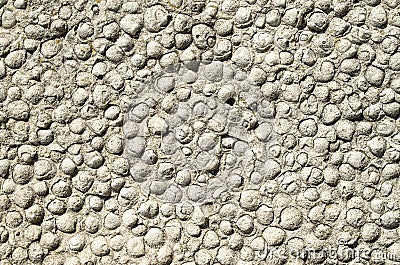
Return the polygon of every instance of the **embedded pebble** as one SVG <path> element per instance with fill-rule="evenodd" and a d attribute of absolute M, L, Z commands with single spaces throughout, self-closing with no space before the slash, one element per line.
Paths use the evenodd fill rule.
<path fill-rule="evenodd" d="M 110 250 L 109 249 L 108 243 L 106 238 L 103 236 L 98 236 L 94 238 L 90 246 L 92 251 L 94 255 L 99 256 L 104 256 L 108 254 Z"/>
<path fill-rule="evenodd" d="M 29 187 L 22 187 L 16 190 L 16 191 L 14 194 L 14 201 L 16 205 L 24 209 L 25 209 L 32 205 L 34 201 L 35 197 L 35 195 L 32 189 L 28 186 Z"/>
<path fill-rule="evenodd" d="M 120 26 L 123 31 L 132 36 L 135 36 L 143 27 L 143 15 L 135 14 L 126 14 L 120 21 Z"/>
<path fill-rule="evenodd" d="M 145 247 L 144 242 L 142 237 L 132 237 L 130 238 L 129 238 L 126 244 L 127 252 L 129 255 L 135 258 L 137 258 L 145 255 Z"/>
<path fill-rule="evenodd" d="M 67 213 L 63 215 L 56 218 L 56 227 L 61 231 L 65 233 L 71 233 L 75 232 L 77 220 L 75 215 Z"/>
<path fill-rule="evenodd" d="M 268 225 L 272 223 L 274 219 L 274 212 L 272 208 L 266 205 L 262 205 L 257 209 L 256 214 L 256 218 L 259 223 L 263 225 Z"/>
<path fill-rule="evenodd" d="M 162 6 L 160 5 L 155 5 L 146 9 L 144 13 L 144 26 L 148 32 L 158 32 L 165 28 L 168 25 L 172 18 L 172 16 L 168 14 L 167 10 Z"/>
<path fill-rule="evenodd" d="M 399 225 L 400 219 L 398 214 L 400 213 L 397 211 L 389 211 L 380 216 L 380 222 L 383 228 L 388 229 L 394 229 L 398 227 Z"/>
<path fill-rule="evenodd" d="M 23 50 L 17 50 L 9 53 L 6 57 L 4 61 L 7 67 L 9 67 L 15 69 L 19 68 L 25 63 L 26 57 L 26 52 Z M 3 15 L 4 17 L 4 14 Z"/>
<path fill-rule="evenodd" d="M 236 253 L 231 249 L 226 246 L 222 246 L 218 251 L 217 255 L 216 257 L 219 262 L 224 265 L 233 264 L 236 262 Z"/>
<path fill-rule="evenodd" d="M 248 190 L 250 191 L 244 191 L 241 195 L 240 200 L 240 204 L 243 209 L 247 210 L 254 211 L 257 209 L 261 202 L 261 197 L 258 191 L 252 190 Z"/>
<path fill-rule="evenodd" d="M 252 219 L 252 217 L 248 215 L 245 215 L 241 217 L 236 221 L 236 224 L 238 228 L 241 232 L 245 234 L 249 234 L 253 231 L 254 227 L 253 217 Z"/>
<path fill-rule="evenodd" d="M 286 235 L 285 231 L 282 229 L 277 227 L 269 226 L 271 227 L 267 227 L 262 233 L 263 236 L 265 240 L 265 243 L 269 246 L 277 246 L 282 244 L 285 239 Z"/>
<path fill-rule="evenodd" d="M 152 229 L 151 227 L 144 237 L 144 240 L 147 245 L 151 247 L 155 247 L 159 246 L 164 243 L 165 237 L 164 233 L 160 228 L 154 227 Z"/>
<path fill-rule="evenodd" d="M 283 210 L 282 211 L 280 217 L 280 224 L 284 229 L 291 230 L 299 229 L 302 223 L 302 215 L 300 211 L 297 208 L 293 207 L 288 207 Z"/>

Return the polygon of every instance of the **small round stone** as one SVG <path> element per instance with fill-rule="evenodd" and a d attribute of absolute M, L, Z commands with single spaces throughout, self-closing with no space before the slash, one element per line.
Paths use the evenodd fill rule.
<path fill-rule="evenodd" d="M 60 39 L 56 39 L 52 40 L 49 40 L 42 43 L 40 51 L 44 58 L 45 57 L 46 59 L 50 59 L 54 57 L 58 54 L 59 54 L 62 48 L 62 40 Z"/>
<path fill-rule="evenodd" d="M 105 53 L 107 58 L 112 62 L 115 63 L 119 63 L 124 60 L 125 56 L 125 52 L 118 46 L 114 45 L 107 49 Z M 87 51 L 85 52 L 87 53 L 80 53 L 81 57 L 81 58 L 85 59 L 86 57 L 90 56 L 87 50 L 84 50 L 83 52 Z"/>
<path fill-rule="evenodd" d="M 68 198 L 68 208 L 75 212 L 79 212 L 82 208 L 84 204 L 84 202 L 82 198 L 76 195 L 75 195 Z"/>
<path fill-rule="evenodd" d="M 347 157 L 347 161 L 353 168 L 357 169 L 361 169 L 368 165 L 369 160 L 368 158 L 363 152 L 359 151 L 353 151 L 349 152 Z"/>
<path fill-rule="evenodd" d="M 29 225 L 24 231 L 24 238 L 28 240 L 30 242 L 36 241 L 40 239 L 42 233 L 41 228 L 40 226 L 34 225 Z"/>
<path fill-rule="evenodd" d="M 253 54 L 248 48 L 242 47 L 240 47 L 233 53 L 232 57 L 232 61 L 239 67 L 243 69 L 246 69 L 252 62 L 254 58 L 253 59 Z"/>
<path fill-rule="evenodd" d="M 390 179 L 398 178 L 400 175 L 400 165 L 396 163 L 396 164 L 389 163 L 384 166 L 381 173 L 382 177 L 387 180 Z"/>
<path fill-rule="evenodd" d="M 298 128 L 302 136 L 307 137 L 311 137 L 316 135 L 318 131 L 318 127 L 316 122 L 312 119 L 306 119 L 302 121 L 301 121 Z"/>
<path fill-rule="evenodd" d="M 249 190 L 242 192 L 240 198 L 240 206 L 244 209 L 248 211 L 256 211 L 259 206 L 261 202 L 261 197 L 259 192 L 255 190 Z"/>
<path fill-rule="evenodd" d="M 365 73 L 365 77 L 368 82 L 370 85 L 379 87 L 383 83 L 385 76 L 385 72 L 379 68 L 378 68 L 374 66 L 369 66 L 366 71 Z"/>
<path fill-rule="evenodd" d="M 209 151 L 214 148 L 217 144 L 217 137 L 215 134 L 211 133 L 206 133 L 199 137 L 198 144 L 199 148 L 203 150 L 204 151 Z"/>
<path fill-rule="evenodd" d="M 273 9 L 267 12 L 265 20 L 268 25 L 272 27 L 276 27 L 280 25 L 281 21 L 281 15 L 279 10 L 277 9 Z"/>
<path fill-rule="evenodd" d="M 365 218 L 364 213 L 362 210 L 354 208 L 350 209 L 349 209 L 346 214 L 346 221 L 352 226 L 358 228 L 362 226 L 365 222 Z"/>
<path fill-rule="evenodd" d="M 40 239 L 40 244 L 44 247 L 50 250 L 54 250 L 58 248 L 60 244 L 61 238 L 57 235 L 53 233 L 49 232 L 47 232 L 41 235 L 43 236 Z"/>
<path fill-rule="evenodd" d="M 6 65 L 7 66 L 14 69 L 20 68 L 25 63 L 26 57 L 26 52 L 23 50 L 15 50 L 17 51 L 10 52 L 6 57 L 4 61 Z M 3 15 L 4 17 L 4 14 Z"/>
<path fill-rule="evenodd" d="M 127 227 L 131 228 L 135 226 L 137 224 L 138 220 L 138 218 L 135 211 L 133 209 L 129 209 L 124 212 L 122 216 L 122 224 Z"/>
<path fill-rule="evenodd" d="M 381 157 L 383 156 L 386 150 L 386 142 L 384 138 L 380 137 L 375 137 L 373 138 L 367 142 L 368 150 L 369 148 L 370 152 L 376 156 Z"/>
<path fill-rule="evenodd" d="M 284 229 L 289 230 L 294 230 L 299 229 L 303 221 L 302 212 L 301 214 L 300 210 L 295 207 L 286 207 L 286 208 L 282 210 L 280 217 L 280 224 Z"/>
<path fill-rule="evenodd" d="M 333 104 L 328 104 L 326 105 L 325 105 L 322 111 L 321 118 L 321 120 L 324 124 L 329 125 L 333 124 L 340 119 L 341 115 L 341 112 L 337 105 Z"/>
<path fill-rule="evenodd" d="M 208 249 L 212 249 L 218 247 L 220 244 L 220 240 L 216 232 L 212 231 L 208 231 L 204 234 L 203 241 L 203 246 Z"/>
<path fill-rule="evenodd" d="M 0 195 L 0 211 L 7 211 L 11 206 L 11 202 L 8 196 L 6 195 Z"/>
<path fill-rule="evenodd" d="M 84 248 L 85 244 L 85 237 L 82 235 L 78 234 L 73 236 L 68 240 L 68 247 L 73 251 L 80 251 Z"/>
<path fill-rule="evenodd" d="M 90 247 L 93 254 L 100 257 L 104 256 L 108 254 L 109 254 L 110 250 L 109 248 L 107 239 L 103 236 L 96 236 L 91 243 Z"/>
<path fill-rule="evenodd" d="M 101 211 L 104 205 L 104 200 L 98 196 L 90 196 L 88 202 L 89 207 L 96 211 Z"/>
<path fill-rule="evenodd" d="M 6 214 L 5 219 L 5 223 L 7 227 L 11 228 L 15 228 L 19 227 L 22 223 L 23 222 L 23 218 L 21 214 L 19 212 L 15 211 L 10 211 Z"/>
<path fill-rule="evenodd" d="M 41 224 L 43 220 L 45 215 L 45 211 L 43 207 L 37 204 L 35 204 L 27 209 L 25 215 L 27 220 L 32 224 Z"/>
<path fill-rule="evenodd" d="M 353 137 L 355 130 L 355 126 L 353 122 L 346 120 L 341 120 L 336 123 L 336 129 L 337 137 L 340 139 L 347 141 L 351 141 Z"/>
<path fill-rule="evenodd" d="M 377 224 L 373 223 L 365 223 L 361 228 L 361 236 L 364 241 L 368 242 L 372 242 L 378 239 L 380 235 L 380 228 Z"/>
<path fill-rule="evenodd" d="M 71 158 L 67 157 L 61 162 L 60 168 L 62 172 L 70 176 L 76 175 L 74 174 L 77 173 L 77 167 L 73 160 Z"/>
<path fill-rule="evenodd" d="M 155 33 L 160 31 L 166 27 L 172 19 L 172 17 L 164 7 L 160 5 L 155 5 L 148 8 L 147 8 L 144 14 L 144 27 L 145 27 L 147 31 Z"/>
<path fill-rule="evenodd" d="M 56 218 L 56 227 L 61 231 L 65 233 L 74 233 L 76 230 L 77 219 L 74 213 L 66 213 Z"/>
<path fill-rule="evenodd" d="M 59 180 L 52 185 L 51 190 L 53 194 L 59 197 L 64 198 L 70 197 L 72 193 L 72 189 L 69 183 L 63 180 Z"/>
<path fill-rule="evenodd" d="M 198 225 L 190 223 L 188 225 L 187 223 L 186 230 L 187 234 L 193 237 L 198 237 L 201 233 L 201 229 Z"/>
<path fill-rule="evenodd" d="M 117 106 L 110 106 L 110 107 L 106 109 L 104 114 L 105 118 L 109 119 L 110 120 L 116 120 L 118 117 L 120 113 L 121 112 L 119 107 Z"/>
<path fill-rule="evenodd" d="M 120 235 L 116 235 L 111 238 L 109 244 L 110 242 L 110 248 L 115 251 L 120 251 L 124 246 L 126 244 L 124 236 Z"/>
<path fill-rule="evenodd" d="M 50 179 L 51 178 L 55 175 L 55 171 L 56 171 L 52 162 L 48 160 L 41 159 L 34 163 L 34 171 L 38 180 Z"/>
<path fill-rule="evenodd" d="M 191 182 L 192 174 L 189 170 L 183 169 L 185 170 L 178 171 L 175 178 L 175 182 L 180 185 L 182 186 L 186 186 L 190 184 Z"/>
<path fill-rule="evenodd" d="M 197 185 L 189 185 L 187 193 L 188 193 L 188 197 L 191 201 L 196 202 L 201 202 L 204 198 L 205 197 L 204 190 L 201 186 Z"/>
<path fill-rule="evenodd" d="M 24 209 L 25 209 L 31 206 L 33 203 L 35 199 L 35 195 L 32 189 L 28 186 L 29 187 L 23 187 L 17 190 L 14 194 L 14 201 L 16 205 Z"/>
<path fill-rule="evenodd" d="M 272 223 L 274 219 L 274 212 L 272 208 L 264 204 L 257 209 L 256 213 L 256 217 L 258 222 L 263 225 L 268 225 Z"/>
<path fill-rule="evenodd" d="M 119 25 L 115 22 L 112 22 L 104 26 L 103 27 L 103 32 L 104 36 L 108 39 L 116 39 L 118 37 L 120 28 L 119 29 Z"/>
<path fill-rule="evenodd" d="M 282 244 L 286 237 L 286 235 L 285 231 L 280 228 L 272 226 L 271 227 L 267 227 L 263 232 L 263 236 L 266 241 L 266 244 L 269 246 L 278 246 Z"/>
<path fill-rule="evenodd" d="M 121 221 L 119 216 L 113 213 L 108 213 L 105 218 L 104 221 L 104 227 L 107 229 L 112 230 L 116 229 L 121 225 Z"/>
<path fill-rule="evenodd" d="M 80 24 L 77 30 L 78 35 L 83 39 L 86 39 L 91 37 L 94 33 L 94 29 L 91 23 L 87 22 Z"/>
<path fill-rule="evenodd" d="M 194 257 L 196 264 L 202 265 L 206 265 L 210 264 L 212 257 L 208 252 L 208 251 L 204 249 L 200 249 L 199 251 L 195 253 Z"/>
<path fill-rule="evenodd" d="M 210 47 L 213 47 L 215 43 L 215 33 L 213 29 L 208 26 L 204 24 L 198 24 L 192 27 L 192 36 L 194 44 L 200 49 L 204 50 Z"/>
<path fill-rule="evenodd" d="M 165 240 L 165 236 L 163 230 L 157 227 L 153 227 L 151 228 L 150 228 L 144 237 L 145 242 L 148 246 L 152 247 L 156 247 L 161 245 L 163 244 Z"/>
<path fill-rule="evenodd" d="M 252 217 L 248 215 L 244 215 L 237 220 L 236 224 L 240 231 L 245 234 L 249 234 L 253 231 L 254 227 L 254 222 Z"/>
<path fill-rule="evenodd" d="M 32 187 L 33 191 L 39 196 L 44 196 L 48 195 L 49 191 L 48 187 L 46 183 L 47 182 L 38 182 L 32 185 Z"/>
<path fill-rule="evenodd" d="M 384 27 L 387 23 L 388 19 L 387 18 L 387 14 L 385 9 L 380 5 L 378 6 L 377 6 L 372 9 L 370 14 L 368 18 L 370 24 L 376 27 L 380 28 Z"/>
<path fill-rule="evenodd" d="M 146 218 L 153 218 L 157 216 L 159 212 L 159 208 L 157 202 L 153 201 L 149 201 L 145 202 L 139 206 L 138 213 L 142 216 Z"/>
<path fill-rule="evenodd" d="M 8 104 L 8 113 L 9 117 L 14 119 L 17 120 L 25 120 L 29 117 L 30 113 L 30 109 L 28 104 L 25 101 L 21 100 L 15 100 L 17 101 L 13 101 Z"/>
<path fill-rule="evenodd" d="M 400 220 L 399 213 L 398 211 L 389 211 L 381 215 L 380 220 L 382 227 L 386 229 L 394 229 L 398 227 L 399 227 Z"/>
<path fill-rule="evenodd" d="M 220 247 L 217 253 L 217 255 L 216 257 L 219 262 L 224 265 L 233 264 L 235 264 L 236 260 L 236 253 L 231 249 L 226 246 L 221 246 L 223 247 Z"/>
<path fill-rule="evenodd" d="M 135 258 L 141 257 L 145 255 L 145 246 L 144 241 L 142 237 L 130 237 L 127 242 L 126 245 L 127 253 L 131 256 Z"/>
<path fill-rule="evenodd" d="M 64 201 L 57 199 L 55 199 L 51 201 L 50 202 L 47 206 L 47 209 L 52 213 L 58 215 L 60 215 L 66 212 L 66 205 Z"/>
<path fill-rule="evenodd" d="M 159 250 L 157 254 L 157 259 L 160 264 L 167 265 L 172 264 L 173 259 L 174 255 L 173 249 L 168 245 L 163 245 Z"/>
<path fill-rule="evenodd" d="M 314 31 L 318 32 L 322 31 L 327 28 L 328 24 L 328 16 L 323 12 L 315 12 L 308 18 L 307 23 L 308 28 Z"/>
<path fill-rule="evenodd" d="M 314 76 L 315 81 L 324 83 L 328 82 L 332 80 L 335 74 L 335 67 L 332 61 L 322 61 L 319 63 L 317 63 L 316 67 L 313 73 L 313 78 Z"/>

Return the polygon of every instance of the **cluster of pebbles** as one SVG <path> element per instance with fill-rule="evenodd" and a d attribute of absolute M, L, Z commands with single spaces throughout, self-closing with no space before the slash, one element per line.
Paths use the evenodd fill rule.
<path fill-rule="evenodd" d="M 279 173 L 279 164 L 274 161 L 268 149 L 273 145 L 274 135 L 273 108 L 270 102 L 262 99 L 263 95 L 258 86 L 253 85 L 244 72 L 234 66 L 216 61 L 212 62 L 186 61 L 181 65 L 177 65 L 154 74 L 139 88 L 124 119 L 123 132 L 125 141 L 124 156 L 129 162 L 131 176 L 142 188 L 146 193 L 154 195 L 163 201 L 175 204 L 198 205 L 229 197 L 229 192 L 246 189 L 259 189 L 264 178 L 270 179 Z"/>
<path fill-rule="evenodd" d="M 282 264 L 395 264 L 400 261 L 400 197 L 398 179 L 400 175 L 400 0 L 394 0 L 151 0 L 147 1 L 103 0 L 0 0 L 0 264 L 88 265 L 181 264 L 187 265 Z"/>

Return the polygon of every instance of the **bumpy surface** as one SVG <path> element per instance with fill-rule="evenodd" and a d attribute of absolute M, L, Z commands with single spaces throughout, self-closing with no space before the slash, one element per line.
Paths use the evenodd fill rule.
<path fill-rule="evenodd" d="M 130 109 L 125 115 L 123 131 L 125 141 L 124 156 L 129 161 L 131 177 L 141 186 L 143 191 L 166 202 L 183 205 L 199 205 L 220 200 L 236 190 L 259 188 L 272 160 L 268 150 L 272 145 L 275 136 L 272 107 L 268 101 L 262 100 L 263 95 L 259 88 L 252 83 L 243 72 L 233 66 L 219 62 L 188 61 L 181 65 L 175 65 L 153 75 L 141 85 L 131 104 Z"/>
<path fill-rule="evenodd" d="M 398 179 L 400 175 L 400 0 L 293 0 L 223 0 L 219 1 L 179 0 L 144 1 L 104 0 L 51 1 L 47 0 L 0 0 L 0 264 L 90 265 L 177 264 L 193 265 L 278 264 L 393 264 L 400 262 L 400 196 Z"/>

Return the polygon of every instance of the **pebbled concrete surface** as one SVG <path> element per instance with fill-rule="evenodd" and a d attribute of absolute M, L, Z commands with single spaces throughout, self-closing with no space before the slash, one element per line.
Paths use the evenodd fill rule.
<path fill-rule="evenodd" d="M 196 265 L 321 264 L 397 264 L 400 260 L 399 224 L 400 128 L 400 12 L 398 0 L 329 0 L 307 1 L 298 0 L 148 1 L 98 0 L 94 1 L 0 0 L 0 264 L 90 265 L 115 264 L 121 265 L 174 264 Z"/>

